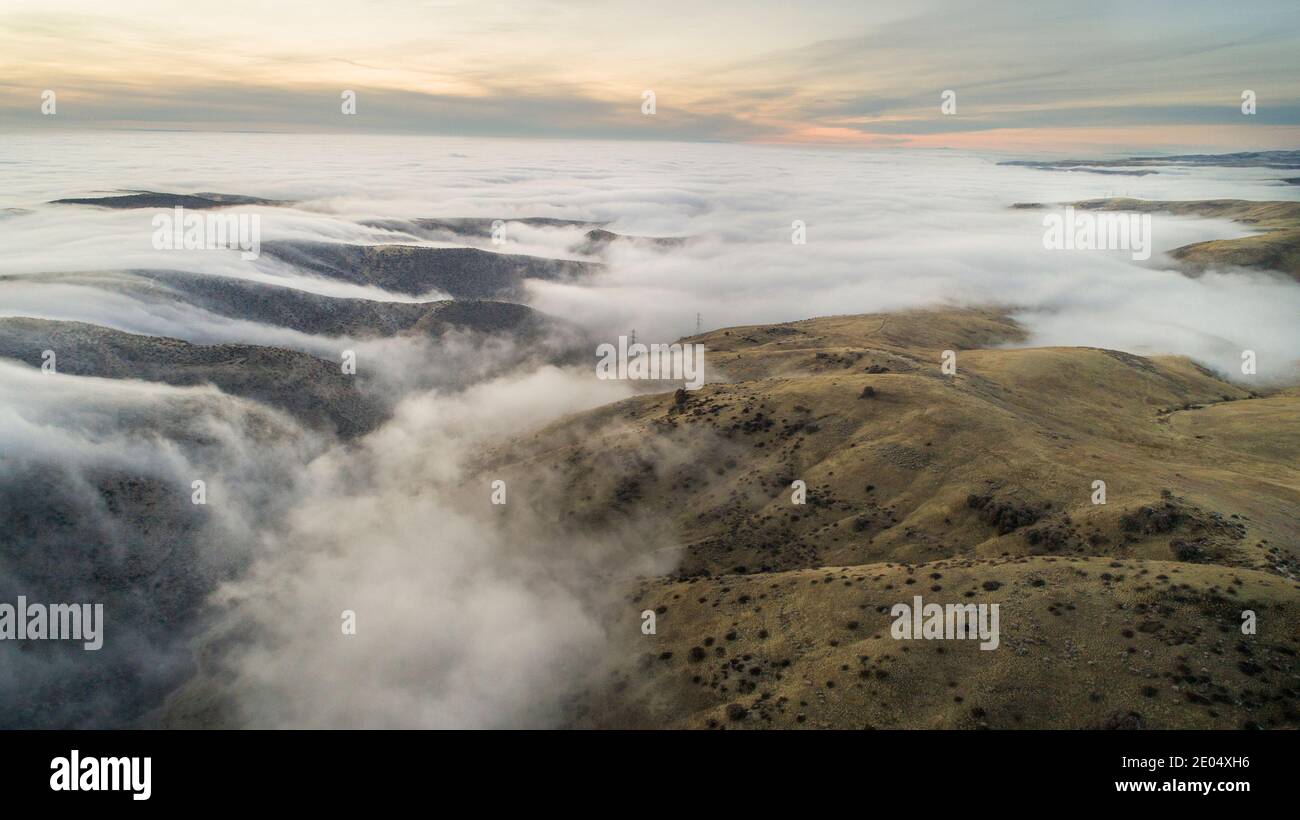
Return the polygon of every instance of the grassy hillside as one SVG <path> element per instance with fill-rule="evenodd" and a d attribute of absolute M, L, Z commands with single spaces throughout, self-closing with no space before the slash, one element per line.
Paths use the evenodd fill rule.
<path fill-rule="evenodd" d="M 1260 397 L 1181 358 L 1152 358 L 1089 348 L 1002 349 L 1024 334 L 997 311 L 945 311 L 831 318 L 720 330 L 687 340 L 706 344 L 710 377 L 727 379 L 691 393 L 644 395 L 568 419 L 483 456 L 483 468 L 526 488 L 537 475 L 551 476 L 546 497 L 532 498 L 578 526 L 598 527 L 649 515 L 665 521 L 678 537 L 677 570 L 663 578 L 627 580 L 625 605 L 610 613 L 614 665 L 574 712 L 579 725 L 1176 726 L 1300 725 L 1300 670 L 1295 659 L 1300 622 L 1297 543 L 1300 523 L 1300 397 L 1293 391 Z M 930 603 L 1000 603 L 1003 645 L 987 653 L 965 641 L 895 641 L 888 609 L 919 591 Z M 639 615 L 644 608 L 661 610 L 656 636 L 641 635 Z M 1243 609 L 1258 613 L 1258 635 L 1239 632 Z M 943 350 L 956 351 L 956 375 L 939 370 Z M 792 503 L 794 480 L 806 482 L 807 504 Z M 1092 503 L 1096 480 L 1106 482 L 1106 504 Z"/>
<path fill-rule="evenodd" d="M 1238 239 L 1214 240 L 1190 244 L 1173 250 L 1171 254 L 1190 273 L 1198 274 L 1210 269 L 1241 267 L 1282 272 L 1300 281 L 1300 202 L 1257 202 L 1242 200 L 1152 201 L 1120 198 L 1074 202 L 1075 207 L 1092 210 L 1144 212 L 1229 219 L 1260 229 L 1263 233 Z"/>

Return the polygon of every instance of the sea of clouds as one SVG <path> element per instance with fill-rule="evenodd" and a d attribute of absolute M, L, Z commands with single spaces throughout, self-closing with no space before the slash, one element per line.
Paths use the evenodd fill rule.
<path fill-rule="evenodd" d="M 375 218 L 540 216 L 609 222 L 616 232 L 696 237 L 670 255 L 633 247 L 615 248 L 606 275 L 580 284 L 538 283 L 529 303 L 606 336 L 636 328 L 641 338 L 670 340 L 694 331 L 697 312 L 706 328 L 942 304 L 1002 304 L 1014 307 L 1031 332 L 1029 344 L 1079 344 L 1150 353 L 1182 353 L 1232 374 L 1244 348 L 1257 351 L 1262 377 L 1293 378 L 1300 288 L 1280 277 L 1237 270 L 1190 278 L 1177 274 L 1164 252 L 1190 242 L 1249 235 L 1248 227 L 1225 221 L 1155 215 L 1152 259 L 1137 264 L 1128 252 L 1045 250 L 1041 212 L 1008 208 L 1015 202 L 1059 203 L 1110 195 L 1152 199 L 1296 199 L 1300 190 L 1266 169 L 1176 168 L 1137 178 L 997 165 L 998 158 L 947 151 L 853 151 L 729 145 L 276 135 L 106 134 L 57 137 L 8 137 L 10 158 L 0 169 L 6 207 L 31 211 L 0 217 L 0 275 L 172 266 L 287 285 L 330 295 L 409 301 L 371 288 L 307 277 L 266 256 L 249 264 L 233 253 L 156 251 L 150 246 L 152 212 L 45 206 L 48 199 L 122 190 L 213 191 L 298 200 L 298 208 L 247 208 L 262 217 L 262 240 L 303 239 L 370 243 L 415 240 L 358 224 Z M 98 294 L 33 294 L 28 292 L 0 302 L 0 313 L 88 319 L 123 329 L 210 341 L 258 334 L 188 309 L 126 311 Z M 515 228 L 504 251 L 568 257 L 579 231 Z M 793 221 L 806 224 L 807 244 L 791 243 Z M 264 331 L 258 340 L 284 339 L 283 331 Z"/>

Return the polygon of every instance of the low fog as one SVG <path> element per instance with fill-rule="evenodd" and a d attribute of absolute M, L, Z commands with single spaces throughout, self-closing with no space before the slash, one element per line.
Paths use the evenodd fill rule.
<path fill-rule="evenodd" d="M 1248 235 L 1249 229 L 1231 222 L 1155 215 L 1152 259 L 1137 264 L 1127 252 L 1044 250 L 1042 212 L 1009 209 L 1016 202 L 1057 203 L 1110 195 L 1152 199 L 1294 199 L 1298 191 L 1265 169 L 1169 168 L 1138 178 L 996 165 L 998 158 L 947 151 L 840 151 L 741 146 L 358 137 L 296 137 L 293 152 L 275 150 L 287 138 L 271 135 L 217 136 L 199 143 L 193 138 L 141 137 L 140 152 L 125 153 L 120 134 L 15 140 L 17 156 L 38 151 L 55 158 L 53 175 L 22 164 L 5 169 L 6 206 L 31 211 L 0 220 L 0 239 L 7 249 L 0 275 L 158 267 L 256 279 L 337 296 L 408 301 L 407 297 L 304 275 L 265 255 L 251 264 L 222 251 L 155 251 L 150 245 L 149 210 L 120 212 L 41 204 L 53 198 L 132 189 L 227 192 L 295 200 L 297 208 L 248 208 L 262 217 L 262 242 L 286 239 L 439 245 L 360 224 L 373 219 L 433 217 L 548 217 L 606 222 L 622 233 L 696 237 L 694 242 L 669 254 L 629 246 L 612 248 L 607 273 L 583 285 L 534 282 L 529 304 L 608 336 L 636 328 L 641 338 L 669 340 L 694 331 L 697 312 L 706 328 L 941 304 L 1003 304 L 1020 309 L 1034 344 L 1085 344 L 1143 353 L 1182 353 L 1231 374 L 1243 348 L 1258 352 L 1262 378 L 1292 378 L 1300 288 L 1271 276 L 1234 270 L 1193 280 L 1174 271 L 1164 252 L 1191 242 Z M 310 342 L 285 339 L 200 315 L 162 316 L 156 307 L 134 308 L 50 294 L 43 315 L 98 321 L 110 315 L 116 327 L 206 341 L 239 336 L 310 348 Z M 503 247 L 475 240 L 487 249 L 571 258 L 582 229 L 538 229 L 514 224 Z M 5 299 L 0 312 L 32 314 L 32 298 Z M 791 244 L 791 223 L 806 224 L 807 244 Z M 147 167 L 131 158 L 148 154 Z"/>
<path fill-rule="evenodd" d="M 671 569 L 667 536 L 656 536 L 652 521 L 594 532 L 563 526 L 554 504 L 563 488 L 544 475 L 505 479 L 505 504 L 492 504 L 492 476 L 466 470 L 483 445 L 561 414 L 590 408 L 627 396 L 626 386 L 594 382 L 583 375 L 545 368 L 530 375 L 492 380 L 453 396 L 419 395 L 404 401 L 392 422 L 355 448 L 336 450 L 310 465 L 284 524 L 267 539 L 265 558 L 247 578 L 224 587 L 215 600 L 225 614 L 211 641 L 223 646 L 200 678 L 177 698 L 172 712 L 179 725 L 191 725 L 197 705 L 218 701 L 237 725 L 284 727 L 510 727 L 551 725 L 563 715 L 564 698 L 595 674 L 611 620 L 604 610 L 615 598 L 610 580 Z M 343 612 L 355 613 L 356 635 L 343 635 Z"/>

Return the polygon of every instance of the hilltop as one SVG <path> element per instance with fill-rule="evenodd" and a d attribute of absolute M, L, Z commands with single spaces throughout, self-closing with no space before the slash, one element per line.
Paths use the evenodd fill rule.
<path fill-rule="evenodd" d="M 527 476 L 548 475 L 554 488 L 529 501 L 592 528 L 655 514 L 678 536 L 677 570 L 663 578 L 623 579 L 624 603 L 611 612 L 611 667 L 574 710 L 574 725 L 922 727 L 1300 726 L 1296 657 L 1300 621 L 1300 393 L 1293 389 L 1265 395 L 1223 379 L 1182 357 L 1138 357 L 1100 348 L 1002 348 L 1023 340 L 1022 328 L 997 310 L 949 310 L 831 318 L 718 330 L 685 340 L 705 344 L 713 383 L 691 393 L 640 396 L 567 419 L 483 455 L 482 470 L 528 487 Z M 915 595 L 940 603 L 1000 603 L 1004 644 L 991 653 L 961 641 L 893 641 L 888 608 Z M 656 636 L 640 634 L 640 612 L 659 612 Z M 1241 612 L 1257 612 L 1259 635 L 1241 635 Z M 957 374 L 940 373 L 943 350 L 956 351 Z M 791 503 L 794 480 L 806 482 L 807 504 Z M 1106 484 L 1106 504 L 1092 503 L 1098 479 Z"/>
<path fill-rule="evenodd" d="M 1085 210 L 1167 214 L 1232 220 L 1261 230 L 1259 234 L 1235 239 L 1213 240 L 1189 244 L 1172 250 L 1170 254 L 1188 275 L 1198 275 L 1210 269 L 1246 268 L 1281 272 L 1300 282 L 1300 202 L 1282 201 L 1254 201 L 1230 199 L 1175 201 L 1152 201 L 1127 198 L 1109 198 L 1068 203 L 1074 207 Z M 1016 208 L 1044 208 L 1039 203 L 1018 203 Z"/>

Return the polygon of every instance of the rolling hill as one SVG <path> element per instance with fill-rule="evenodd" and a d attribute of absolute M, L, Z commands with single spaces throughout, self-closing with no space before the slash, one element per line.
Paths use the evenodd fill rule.
<path fill-rule="evenodd" d="M 713 382 L 692 393 L 644 395 L 567 419 L 483 455 L 482 471 L 522 486 L 539 473 L 553 479 L 530 503 L 554 508 L 575 526 L 598 528 L 632 516 L 656 515 L 678 534 L 677 570 L 662 578 L 620 579 L 627 597 L 609 612 L 612 663 L 574 709 L 573 724 L 582 726 L 1171 727 L 1300 726 L 1300 544 L 1300 395 L 1294 389 L 1264 396 L 1178 357 L 1147 358 L 1098 348 L 999 348 L 1024 338 L 1018 325 L 994 309 L 826 318 L 721 330 L 685 340 L 704 343 Z M 996 652 L 961 641 L 897 641 L 890 637 L 890 608 L 918 593 L 934 603 L 999 603 L 1004 639 Z M 658 612 L 657 635 L 640 633 L 640 613 Z M 1258 635 L 1239 631 L 1245 609 L 1258 615 Z M 956 375 L 939 370 L 943 350 L 956 351 Z M 792 503 L 793 481 L 806 482 L 806 504 Z M 1098 480 L 1106 482 L 1105 504 L 1093 503 Z"/>

